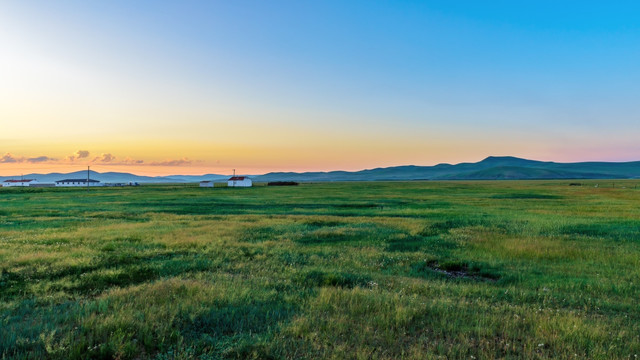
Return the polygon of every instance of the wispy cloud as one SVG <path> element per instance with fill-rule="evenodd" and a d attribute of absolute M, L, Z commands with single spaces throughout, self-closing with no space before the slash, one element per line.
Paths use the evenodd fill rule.
<path fill-rule="evenodd" d="M 110 153 L 104 153 L 100 155 L 102 156 L 95 157 L 92 161 L 92 162 L 109 163 L 115 162 L 116 158 L 115 156 Z"/>
<path fill-rule="evenodd" d="M 132 165 L 139 165 L 144 163 L 144 160 L 138 160 L 130 158 L 126 158 L 120 161 L 121 164 Z"/>
<path fill-rule="evenodd" d="M 16 156 L 10 153 L 7 153 L 0 158 L 0 163 L 33 163 L 54 162 L 58 159 L 45 156 L 41 156 L 28 158 L 21 156 Z"/>
<path fill-rule="evenodd" d="M 145 160 L 135 159 L 128 157 L 121 159 L 117 157 L 110 153 L 104 153 L 100 156 L 96 157 L 92 160 L 92 163 L 98 163 L 102 165 L 145 165 Z"/>
<path fill-rule="evenodd" d="M 26 160 L 27 162 L 32 163 L 50 162 L 57 161 L 57 159 L 46 156 L 38 156 L 40 157 L 28 158 Z"/>
<path fill-rule="evenodd" d="M 148 163 L 148 165 L 155 166 L 184 166 L 189 165 L 193 162 L 187 158 L 181 158 L 183 159 L 173 160 L 168 160 Z"/>
<path fill-rule="evenodd" d="M 10 153 L 6 153 L 5 155 L 0 158 L 0 163 L 13 163 L 22 162 L 22 158 L 17 158 L 13 155 Z"/>
<path fill-rule="evenodd" d="M 90 152 L 86 150 L 78 150 L 76 153 L 77 158 L 87 158 L 90 154 Z"/>
<path fill-rule="evenodd" d="M 77 152 L 72 155 L 67 156 L 66 160 L 72 162 L 81 159 L 89 158 L 90 152 L 86 150 L 78 150 Z"/>
<path fill-rule="evenodd" d="M 192 163 L 201 161 L 186 158 L 176 159 L 169 159 L 161 161 L 152 161 L 148 162 L 141 159 L 136 159 L 129 157 L 120 158 L 110 153 L 103 153 L 98 156 L 90 157 L 90 151 L 86 150 L 78 150 L 77 152 L 62 159 L 60 159 L 44 155 L 35 157 L 16 156 L 11 153 L 7 153 L 0 157 L 0 163 L 30 163 L 34 164 L 39 163 L 59 164 L 60 165 L 71 164 L 82 160 L 88 164 L 111 165 L 127 165 L 150 166 L 171 166 L 175 167 L 192 165 Z"/>

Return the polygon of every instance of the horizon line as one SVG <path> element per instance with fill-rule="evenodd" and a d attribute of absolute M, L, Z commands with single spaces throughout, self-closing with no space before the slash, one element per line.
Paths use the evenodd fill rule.
<path fill-rule="evenodd" d="M 445 165 L 454 166 L 464 164 L 477 164 L 492 159 L 512 159 L 530 161 L 544 163 L 569 164 L 607 163 L 618 164 L 639 162 L 640 160 L 622 161 L 601 161 L 593 160 L 570 162 L 549 161 L 529 159 L 510 155 L 500 156 L 490 155 L 478 161 L 474 162 L 465 161 L 456 163 L 438 163 L 434 165 L 421 165 L 411 164 L 384 166 L 368 168 L 364 168 L 357 170 L 342 170 L 338 169 L 318 171 L 274 171 L 257 174 L 235 174 L 238 176 L 262 176 L 271 174 L 284 173 L 304 174 L 305 173 L 324 173 L 341 172 L 354 173 L 364 171 L 402 167 L 433 167 Z M 125 174 L 155 178 L 178 176 L 191 176 L 195 177 L 212 175 L 217 176 L 233 176 L 233 174 L 226 174 L 206 173 L 190 175 L 175 173 L 163 175 L 141 175 L 131 172 L 127 172 L 111 171 L 101 172 L 94 170 L 88 170 L 98 174 L 114 173 Z M 65 175 L 80 172 L 84 172 L 87 170 L 79 170 L 64 173 L 60 172 L 38 173 L 34 172 L 25 175 L 47 175 L 58 174 Z M 2 178 L 13 177 L 24 177 L 25 174 L 16 175 L 0 175 Z"/>

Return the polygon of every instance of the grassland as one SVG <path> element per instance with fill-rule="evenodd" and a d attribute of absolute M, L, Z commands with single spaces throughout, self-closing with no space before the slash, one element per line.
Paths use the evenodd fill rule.
<path fill-rule="evenodd" d="M 0 189 L 0 359 L 81 359 L 356 358 L 360 359 L 491 358 L 551 358 L 636 359 L 640 354 L 640 192 L 632 181 L 580 186 L 551 182 L 437 182 L 306 184 L 296 187 L 270 187 L 205 189 L 192 186 L 145 186 L 137 188 L 70 189 Z"/>

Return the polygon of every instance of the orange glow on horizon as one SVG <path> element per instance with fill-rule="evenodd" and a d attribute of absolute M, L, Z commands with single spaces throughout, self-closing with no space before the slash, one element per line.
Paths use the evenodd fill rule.
<path fill-rule="evenodd" d="M 358 151 L 364 144 L 355 142 L 344 146 L 325 149 L 318 147 L 303 148 L 298 151 L 287 147 L 266 151 L 256 147 L 251 147 L 212 151 L 220 155 L 214 159 L 204 157 L 208 152 L 191 149 L 189 157 L 176 158 L 162 157 L 131 157 L 113 154 L 113 163 L 103 163 L 95 158 L 104 158 L 104 153 L 92 153 L 88 157 L 70 162 L 65 159 L 70 155 L 61 155 L 51 156 L 57 160 L 52 162 L 31 163 L 24 159 L 36 158 L 44 153 L 36 152 L 23 155 L 12 154 L 15 158 L 22 159 L 22 162 L 0 163 L 0 176 L 16 176 L 33 173 L 65 173 L 86 170 L 87 165 L 96 172 L 125 172 L 143 176 L 196 175 L 213 174 L 230 175 L 235 168 L 238 174 L 258 175 L 270 172 L 296 172 L 319 171 L 356 171 L 374 168 L 408 165 L 429 166 L 444 163 L 478 162 L 488 156 L 514 156 L 533 160 L 563 162 L 600 161 L 635 161 L 631 152 L 627 158 L 620 160 L 619 153 L 615 148 L 611 152 L 593 151 L 586 149 L 542 149 L 532 146 L 518 153 L 512 153 L 507 150 L 511 144 L 481 153 L 474 147 L 480 144 L 469 142 L 462 144 L 434 144 L 429 145 L 408 144 L 389 146 L 389 150 L 381 149 L 371 150 L 372 156 L 367 156 L 367 152 Z M 131 163 L 122 164 L 118 162 L 136 161 L 137 158 L 144 162 L 140 165 Z M 161 165 L 175 161 L 184 162 L 179 166 Z M 150 146 L 145 152 L 151 153 Z"/>

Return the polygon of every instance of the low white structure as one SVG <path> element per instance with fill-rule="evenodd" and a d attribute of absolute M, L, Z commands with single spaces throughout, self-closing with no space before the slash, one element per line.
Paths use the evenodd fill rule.
<path fill-rule="evenodd" d="M 15 180 L 9 179 L 11 180 L 5 180 L 2 184 L 3 187 L 17 187 L 15 186 L 22 187 L 27 187 L 31 185 L 32 184 L 38 184 L 37 180 L 33 179 L 27 179 Z"/>
<path fill-rule="evenodd" d="M 250 178 L 243 176 L 232 176 L 228 181 L 228 187 L 251 187 L 252 185 L 252 181 Z"/>
<path fill-rule="evenodd" d="M 56 187 L 87 187 L 87 179 L 63 179 L 65 180 L 60 180 L 55 182 Z M 102 186 L 104 186 L 104 184 L 97 180 L 90 179 L 88 180 L 90 188 L 91 187 Z"/>
<path fill-rule="evenodd" d="M 201 181 L 199 186 L 202 187 L 214 187 L 214 183 L 211 181 Z"/>

